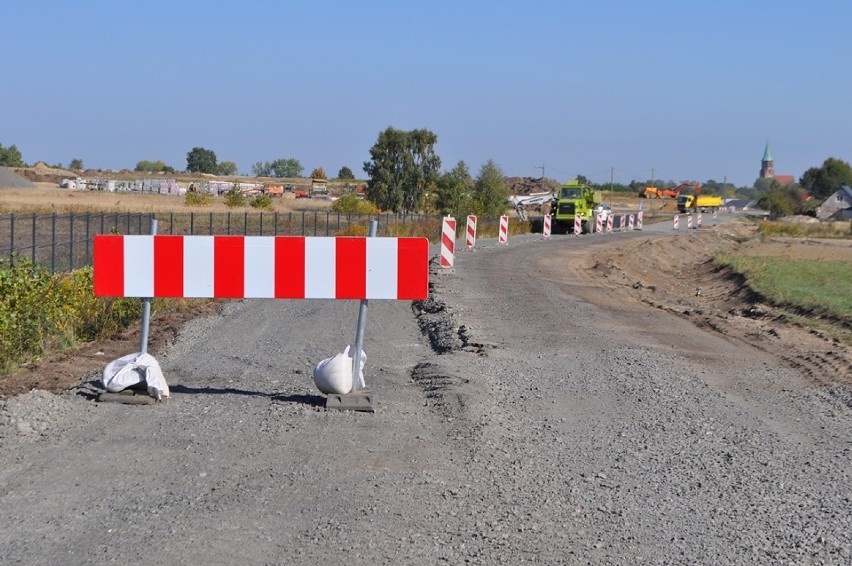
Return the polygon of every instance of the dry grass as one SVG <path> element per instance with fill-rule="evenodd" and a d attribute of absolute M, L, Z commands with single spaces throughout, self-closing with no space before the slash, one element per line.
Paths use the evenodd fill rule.
<path fill-rule="evenodd" d="M 42 214 L 80 212 L 150 212 L 157 213 L 180 212 L 226 212 L 236 210 L 226 206 L 222 197 L 215 197 L 211 206 L 187 206 L 183 196 L 118 192 L 107 192 L 60 189 L 53 183 L 37 183 L 36 189 L 0 189 L 0 214 Z M 273 198 L 273 211 L 284 212 L 307 210 L 330 210 L 331 200 Z M 253 210 L 250 206 L 244 206 L 244 210 Z"/>

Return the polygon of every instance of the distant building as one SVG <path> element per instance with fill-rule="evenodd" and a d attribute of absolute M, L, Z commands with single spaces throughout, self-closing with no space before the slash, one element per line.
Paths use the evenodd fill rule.
<path fill-rule="evenodd" d="M 782 186 L 788 185 L 794 183 L 795 179 L 793 175 L 776 175 L 774 169 L 774 162 L 771 155 L 768 142 L 767 142 L 761 163 L 759 178 L 763 179 L 765 178 L 774 179 Z"/>
<path fill-rule="evenodd" d="M 852 219 L 852 187 L 844 186 L 828 197 L 816 211 L 817 218 L 825 220 L 841 220 Z"/>

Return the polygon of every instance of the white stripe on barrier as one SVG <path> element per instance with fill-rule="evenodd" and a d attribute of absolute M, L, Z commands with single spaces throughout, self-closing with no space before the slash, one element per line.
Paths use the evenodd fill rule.
<path fill-rule="evenodd" d="M 673 217 L 673 228 L 674 230 L 678 230 L 679 228 L 679 215 L 675 214 Z"/>
<path fill-rule="evenodd" d="M 475 246 L 476 238 L 477 220 L 477 216 L 473 215 L 468 215 L 467 219 L 466 230 L 466 244 L 469 249 Z"/>
<path fill-rule="evenodd" d="M 130 296 L 149 297 L 154 297 L 154 280 L 153 273 L 145 267 L 154 263 L 154 242 L 149 236 L 125 236 L 125 251 L 124 260 L 125 286 Z"/>
<path fill-rule="evenodd" d="M 508 222 L 509 220 L 507 215 L 502 215 L 500 218 L 499 230 L 498 243 L 506 244 L 508 237 Z"/>
<path fill-rule="evenodd" d="M 607 217 L 606 226 L 606 231 L 609 233 L 613 232 L 613 215 L 611 214 Z"/>
<path fill-rule="evenodd" d="M 582 220 L 580 215 L 579 214 L 575 214 L 574 223 L 574 235 L 580 235 L 582 232 Z"/>
<path fill-rule="evenodd" d="M 214 236 L 195 236 L 184 239 L 184 279 L 183 284 L 185 296 L 190 297 L 210 298 L 214 297 Z"/>
<path fill-rule="evenodd" d="M 391 238 L 366 238 L 366 258 L 367 262 L 366 281 L 367 296 L 378 299 L 395 299 L 397 295 L 397 280 L 398 264 L 397 245 Z"/>
<path fill-rule="evenodd" d="M 454 218 L 448 216 L 443 218 L 442 226 L 440 266 L 448 269 L 454 265 L 454 255 L 456 222 Z"/>
<path fill-rule="evenodd" d="M 552 214 L 545 214 L 543 222 L 543 237 L 548 239 L 551 235 L 552 225 Z"/>
<path fill-rule="evenodd" d="M 336 293 L 335 283 L 336 279 L 336 250 L 334 238 L 319 238 L 307 237 L 305 241 L 305 287 L 313 290 L 313 298 L 334 298 Z"/>
<path fill-rule="evenodd" d="M 274 296 L 274 268 L 275 264 L 274 251 L 274 240 L 267 237 L 253 236 L 246 236 L 245 241 L 244 272 L 244 287 L 246 296 Z"/>

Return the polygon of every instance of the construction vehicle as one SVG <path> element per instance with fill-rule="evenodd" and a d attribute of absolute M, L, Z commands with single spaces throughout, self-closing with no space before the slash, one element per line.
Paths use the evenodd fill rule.
<path fill-rule="evenodd" d="M 661 197 L 675 198 L 679 197 L 681 191 L 688 188 L 692 188 L 695 193 L 700 192 L 701 187 L 701 183 L 695 182 L 686 182 L 679 185 L 672 189 L 663 189 L 660 193 Z"/>
<path fill-rule="evenodd" d="M 554 230 L 563 232 L 573 228 L 575 220 L 575 215 L 580 215 L 581 219 L 583 232 L 588 233 L 592 232 L 595 223 L 594 212 L 595 207 L 602 202 L 601 193 L 575 179 L 571 179 L 561 186 L 557 194 L 551 203 L 552 225 Z"/>
<path fill-rule="evenodd" d="M 717 195 L 711 195 L 692 194 L 688 195 L 679 196 L 677 200 L 677 208 L 680 213 L 692 212 L 698 210 L 705 212 L 708 210 L 716 210 L 722 206 L 722 197 Z"/>
<path fill-rule="evenodd" d="M 660 198 L 660 191 L 657 187 L 653 186 L 646 186 L 639 194 L 639 198 Z"/>

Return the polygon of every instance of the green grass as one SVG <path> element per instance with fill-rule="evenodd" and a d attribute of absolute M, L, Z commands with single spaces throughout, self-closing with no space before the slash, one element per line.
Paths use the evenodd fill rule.
<path fill-rule="evenodd" d="M 714 260 L 719 264 L 729 266 L 732 270 L 746 277 L 751 288 L 775 305 L 799 310 L 810 311 L 819 316 L 826 316 L 834 318 L 847 324 L 852 323 L 852 263 L 841 261 L 788 260 L 775 257 L 743 256 L 728 254 L 718 254 Z"/>
<path fill-rule="evenodd" d="M 773 221 L 760 221 L 758 224 L 758 233 L 765 236 L 810 237 L 815 238 L 848 238 L 852 237 L 852 221 L 848 222 L 843 221 L 837 222 L 826 222 L 803 224 L 795 224 Z"/>

